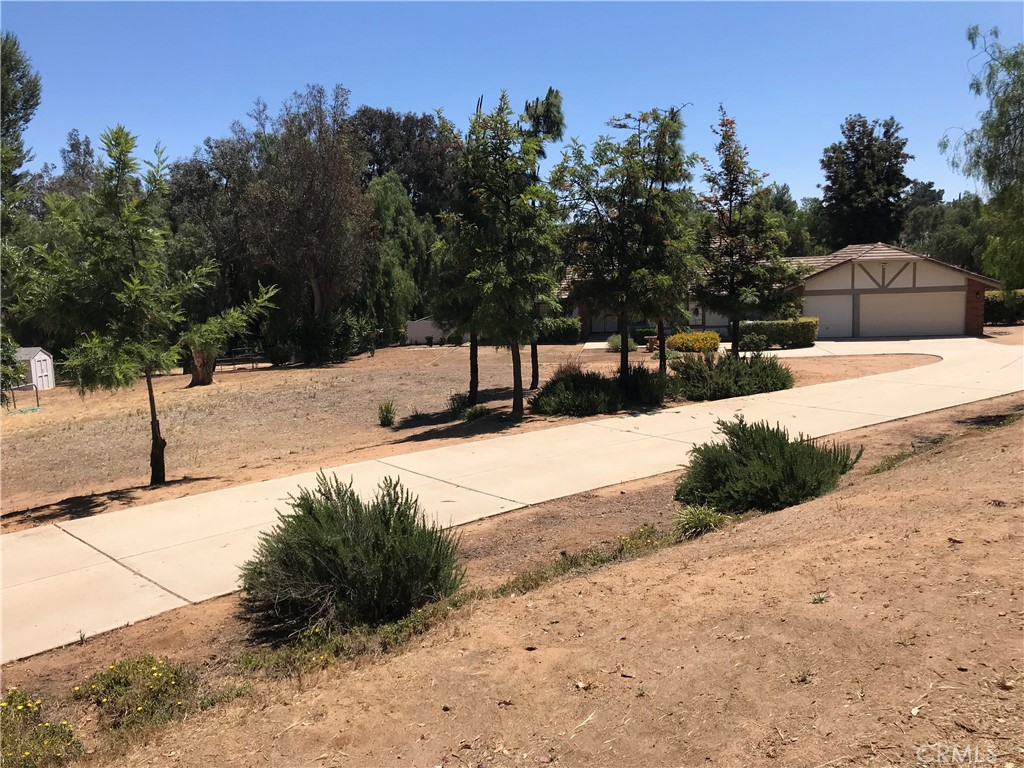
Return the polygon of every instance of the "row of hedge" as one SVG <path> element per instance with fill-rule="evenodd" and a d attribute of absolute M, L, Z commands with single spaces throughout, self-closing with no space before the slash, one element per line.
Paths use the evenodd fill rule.
<path fill-rule="evenodd" d="M 582 333 L 582 324 L 579 318 L 549 316 L 541 318 L 538 322 L 538 343 L 547 344 L 577 344 L 580 340 Z"/>
<path fill-rule="evenodd" d="M 1014 325 L 1024 323 L 1024 289 L 1015 291 L 986 291 L 984 302 L 984 323 L 991 325 Z"/>
<path fill-rule="evenodd" d="M 666 345 L 667 349 L 679 352 L 687 352 L 700 353 L 717 351 L 721 343 L 721 339 L 718 333 L 714 331 L 691 331 L 674 334 L 666 339 Z"/>
<path fill-rule="evenodd" d="M 740 347 L 752 345 L 744 343 L 744 338 L 750 336 L 761 337 L 758 342 L 762 340 L 764 349 L 775 347 L 787 349 L 813 346 L 818 334 L 819 324 L 818 317 L 803 317 L 793 320 L 755 321 L 747 321 L 740 324 Z"/>

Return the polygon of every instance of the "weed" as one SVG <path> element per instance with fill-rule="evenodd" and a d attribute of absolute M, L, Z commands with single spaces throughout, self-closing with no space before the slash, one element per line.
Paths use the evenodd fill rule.
<path fill-rule="evenodd" d="M 390 427 L 394 424 L 396 413 L 395 405 L 393 400 L 389 400 L 385 402 L 379 403 L 377 407 L 379 423 L 381 427 Z"/>
<path fill-rule="evenodd" d="M 446 402 L 446 408 L 450 416 L 454 418 L 461 418 L 468 406 L 469 397 L 467 393 L 450 393 Z"/>
<path fill-rule="evenodd" d="M 214 692 L 207 694 L 200 698 L 198 705 L 200 710 L 206 710 L 218 705 L 251 695 L 252 691 L 252 687 L 249 683 L 223 690 Z"/>
<path fill-rule="evenodd" d="M 712 507 L 704 505 L 687 505 L 678 510 L 675 522 L 675 533 L 678 540 L 692 540 L 719 529 L 727 524 L 727 517 L 716 510 Z"/>
<path fill-rule="evenodd" d="M 881 473 L 892 470 L 902 463 L 916 455 L 916 450 L 907 450 L 890 455 L 884 458 L 876 465 L 868 470 L 867 474 L 872 475 Z"/>
<path fill-rule="evenodd" d="M 807 685 L 811 683 L 813 679 L 814 673 L 809 670 L 802 670 L 792 678 L 792 682 L 803 685 Z"/>
<path fill-rule="evenodd" d="M 7 768 L 37 768 L 60 765 L 81 754 L 83 749 L 67 720 L 48 719 L 40 699 L 32 697 L 15 688 L 10 688 L 0 703 L 0 732 L 2 736 L 1 764 Z"/>
<path fill-rule="evenodd" d="M 190 705 L 194 703 L 197 687 L 197 676 L 187 667 L 148 655 L 140 655 L 126 658 L 93 675 L 73 690 L 74 699 L 90 700 L 98 707 L 101 719 L 113 729 L 124 730 L 150 726 L 168 721 L 184 715 Z"/>
<path fill-rule="evenodd" d="M 829 600 L 832 596 L 831 592 L 825 591 L 819 591 L 811 594 L 810 600 L 811 604 L 822 604 Z"/>

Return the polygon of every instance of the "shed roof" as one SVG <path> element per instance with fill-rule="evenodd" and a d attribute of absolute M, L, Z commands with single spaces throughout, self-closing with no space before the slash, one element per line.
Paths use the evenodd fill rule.
<path fill-rule="evenodd" d="M 1001 286 L 997 280 L 946 263 L 925 255 L 885 243 L 849 245 L 831 254 L 819 256 L 795 257 L 791 260 L 810 266 L 813 270 L 809 276 L 814 276 L 848 262 L 856 261 L 922 260 L 965 274 L 978 281 L 996 288 Z"/>
<path fill-rule="evenodd" d="M 16 359 L 20 361 L 27 361 L 33 359 L 38 353 L 42 352 L 49 356 L 51 354 L 41 347 L 36 346 L 34 347 L 19 347 L 16 352 Z"/>

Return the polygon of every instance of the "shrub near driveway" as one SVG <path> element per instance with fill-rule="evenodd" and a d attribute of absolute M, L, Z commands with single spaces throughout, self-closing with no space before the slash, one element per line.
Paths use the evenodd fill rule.
<path fill-rule="evenodd" d="M 291 502 L 292 512 L 281 514 L 278 526 L 262 536 L 254 558 L 242 567 L 242 616 L 251 624 L 254 637 L 275 641 L 295 638 L 314 628 L 328 633 L 401 620 L 416 609 L 454 594 L 462 584 L 464 569 L 456 561 L 458 535 L 427 521 L 418 500 L 396 480 L 384 478 L 374 499 L 364 502 L 349 485 L 320 474 L 316 489 L 303 489 Z"/>
<path fill-rule="evenodd" d="M 740 514 L 751 510 L 774 511 L 798 504 L 831 491 L 838 485 L 840 477 L 851 469 L 860 458 L 863 448 L 854 456 L 849 445 L 820 445 L 812 439 L 798 436 L 794 441 L 785 429 L 765 423 L 748 423 L 741 417 L 732 422 L 718 421 L 718 426 L 725 438 L 725 443 L 706 443 L 694 448 L 689 468 L 677 485 L 676 500 L 689 505 L 705 505 L 724 513 Z"/>
<path fill-rule="evenodd" d="M 691 401 L 702 401 L 738 397 L 792 388 L 794 383 L 792 371 L 774 356 L 755 354 L 748 357 L 737 357 L 709 353 L 702 355 L 689 355 L 668 362 L 675 375 L 670 383 L 673 394 Z"/>
<path fill-rule="evenodd" d="M 785 349 L 813 346 L 818 334 L 819 320 L 815 317 L 803 317 L 793 320 L 763 321 L 745 321 L 740 325 L 741 345 L 743 344 L 743 338 L 749 334 L 764 337 L 767 348 L 778 347 Z"/>

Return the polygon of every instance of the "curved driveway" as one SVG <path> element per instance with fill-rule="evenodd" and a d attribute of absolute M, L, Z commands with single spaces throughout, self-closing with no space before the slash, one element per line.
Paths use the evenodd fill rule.
<path fill-rule="evenodd" d="M 715 439 L 715 421 L 741 412 L 750 420 L 765 420 L 816 437 L 999 396 L 1024 389 L 1023 348 L 967 338 L 896 341 L 819 342 L 813 349 L 781 353 L 780 357 L 865 354 L 923 354 L 941 357 L 938 363 L 889 373 L 742 398 L 677 407 L 643 415 L 626 415 L 441 447 L 404 455 L 324 469 L 352 482 L 360 493 L 371 494 L 384 476 L 396 477 L 417 494 L 428 513 L 445 524 L 458 524 L 596 488 L 673 471 L 686 465 L 692 446 Z M 6 663 L 178 607 L 236 591 L 239 565 L 251 555 L 260 533 L 272 527 L 291 493 L 315 482 L 315 471 L 40 527 L 2 536 L 2 660 Z"/>

